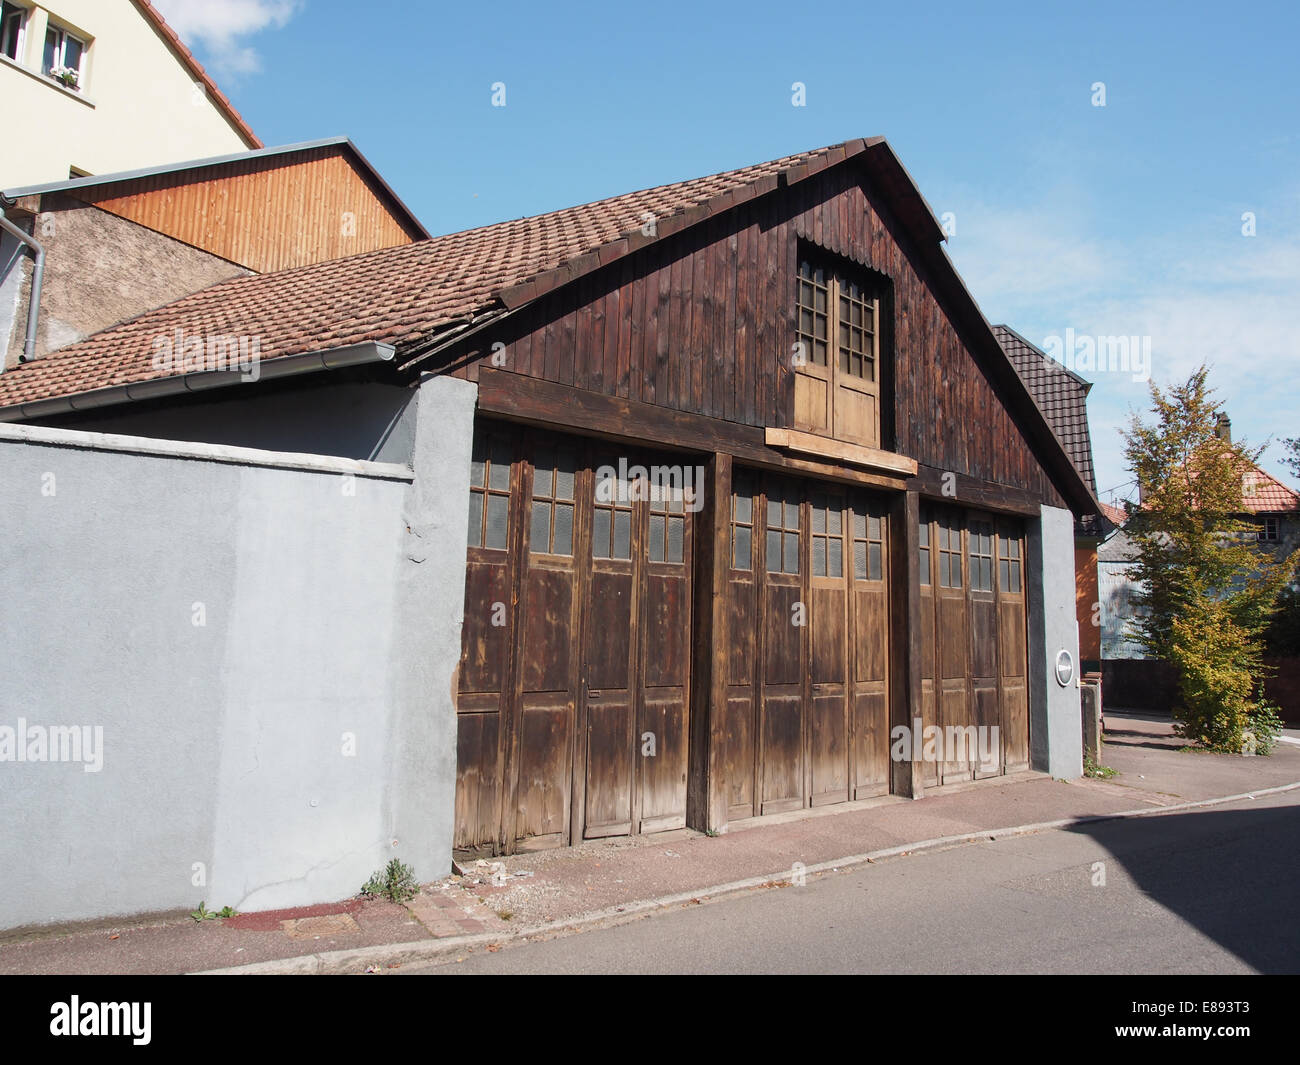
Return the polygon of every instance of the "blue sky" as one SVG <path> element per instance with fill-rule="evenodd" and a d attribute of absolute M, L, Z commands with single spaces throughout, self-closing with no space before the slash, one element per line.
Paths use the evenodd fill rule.
<path fill-rule="evenodd" d="M 1047 3 L 798 5 L 787 3 L 536 4 L 313 0 L 155 0 L 268 145 L 348 134 L 433 233 L 449 232 L 765 160 L 857 136 L 886 135 L 938 214 L 952 214 L 948 252 L 986 315 L 1042 345 L 1050 338 L 1149 337 L 1151 376 L 1163 385 L 1207 360 L 1238 435 L 1256 443 L 1299 434 L 1300 344 L 1294 317 L 1300 306 L 1300 16 L 1294 3 L 1087 3 L 1056 14 Z M 1080 370 L 1095 383 L 1089 404 L 1100 495 L 1128 481 L 1117 428 L 1149 397 L 1138 372 Z M 1275 443 L 1261 465 L 1292 485 Z M 806 107 L 791 106 L 791 85 L 806 84 Z M 506 107 L 491 106 L 495 82 L 506 84 Z M 1254 214 L 1254 236 L 1242 234 L 1246 212 Z M 1095 106 L 1097 82 L 1104 83 L 1105 106 Z"/>

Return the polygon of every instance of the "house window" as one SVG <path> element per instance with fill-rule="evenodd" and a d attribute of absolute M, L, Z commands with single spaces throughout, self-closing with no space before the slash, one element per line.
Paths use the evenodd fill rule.
<path fill-rule="evenodd" d="M 969 562 L 970 586 L 972 591 L 993 591 L 993 528 L 990 522 L 972 521 L 969 525 Z"/>
<path fill-rule="evenodd" d="M 534 468 L 531 524 L 530 531 L 530 553 L 572 556 L 575 506 L 574 488 L 576 463 L 573 450 L 568 447 L 542 449 L 537 455 Z"/>
<path fill-rule="evenodd" d="M 748 477 L 737 476 L 732 501 L 732 569 L 747 571 L 752 567 L 753 521 L 753 498 L 752 487 Z"/>
<path fill-rule="evenodd" d="M 798 574 L 800 570 L 800 506 L 794 493 L 788 489 L 772 488 L 767 501 L 766 568 L 769 573 L 781 573 Z"/>
<path fill-rule="evenodd" d="M 830 268 L 805 257 L 800 263 L 797 284 L 794 424 L 799 428 L 867 446 L 880 446 L 879 395 L 879 319 L 880 301 L 872 285 L 849 268 Z"/>
<path fill-rule="evenodd" d="M 813 497 L 811 518 L 812 572 L 814 576 L 843 577 L 843 502 L 841 496 L 817 492 Z"/>
<path fill-rule="evenodd" d="M 1259 541 L 1268 542 L 1277 542 L 1279 539 L 1279 518 L 1275 516 L 1262 517 L 1258 528 L 1257 535 Z"/>
<path fill-rule="evenodd" d="M 0 53 L 16 62 L 22 62 L 22 46 L 27 10 L 6 0 L 0 6 Z"/>
<path fill-rule="evenodd" d="M 1021 592 L 1022 584 L 1022 568 L 1021 541 L 1019 535 L 1009 528 L 1003 527 L 998 538 L 999 556 L 999 591 L 1017 594 Z"/>
<path fill-rule="evenodd" d="M 475 435 L 471 465 L 471 482 L 468 529 L 468 546 L 504 551 L 507 546 L 509 499 L 512 457 L 510 446 L 501 440 L 491 440 Z"/>
<path fill-rule="evenodd" d="M 83 78 L 83 63 L 87 44 L 71 33 L 51 24 L 47 29 L 44 50 L 42 72 L 71 88 L 80 89 Z"/>

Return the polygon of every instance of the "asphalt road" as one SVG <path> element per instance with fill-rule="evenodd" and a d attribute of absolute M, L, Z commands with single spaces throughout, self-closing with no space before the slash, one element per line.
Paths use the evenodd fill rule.
<path fill-rule="evenodd" d="M 1115 822 L 930 852 L 808 880 L 805 886 L 776 888 L 651 916 L 626 924 L 466 956 L 464 960 L 400 970 L 404 973 L 630 974 L 635 973 L 1119 973 L 1164 974 L 1300 972 L 1300 792 L 1195 811 Z"/>

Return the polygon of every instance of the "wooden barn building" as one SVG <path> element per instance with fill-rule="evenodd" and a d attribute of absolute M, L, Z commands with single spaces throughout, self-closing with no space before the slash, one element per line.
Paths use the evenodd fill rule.
<path fill-rule="evenodd" d="M 1099 506 L 943 250 L 944 231 L 888 143 L 875 137 L 541 215 L 322 263 L 228 280 L 0 375 L 0 421 L 402 462 L 437 485 L 437 508 L 466 531 L 464 553 L 423 562 L 464 596 L 460 660 L 433 663 L 451 682 L 428 685 L 427 707 L 444 747 L 429 753 L 431 772 L 447 771 L 444 850 L 498 853 L 684 827 L 720 832 L 743 820 L 1039 768 L 1064 778 L 1081 774 L 1073 527 Z M 212 369 L 166 375 L 150 362 L 151 338 L 175 332 L 257 335 L 263 366 L 257 381 Z M 918 725 L 980 737 L 979 746 L 924 752 Z"/>

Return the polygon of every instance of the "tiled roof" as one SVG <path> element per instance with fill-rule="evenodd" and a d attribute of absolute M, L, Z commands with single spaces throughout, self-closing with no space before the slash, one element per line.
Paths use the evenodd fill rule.
<path fill-rule="evenodd" d="M 286 271 L 229 279 L 0 374 L 0 408 L 168 376 L 153 367 L 155 338 L 183 335 L 257 337 L 262 360 L 377 340 L 406 348 L 495 306 L 501 293 L 583 256 L 639 234 L 651 214 L 662 232 L 671 218 L 806 164 L 827 165 L 844 156 L 846 147 L 838 145 L 701 178 L 666 185 L 548 213 Z"/>
<path fill-rule="evenodd" d="M 1104 516 L 1113 524 L 1118 527 L 1122 527 L 1127 522 L 1127 513 L 1123 508 L 1101 502 L 1099 505 Z"/>
<path fill-rule="evenodd" d="M 1090 384 L 1005 325 L 994 325 L 993 331 L 1087 485 L 1096 494 L 1096 484 L 1086 404 Z"/>
<path fill-rule="evenodd" d="M 1282 512 L 1300 510 L 1300 495 L 1262 470 L 1257 468 L 1243 477 L 1242 501 L 1245 512 L 1253 514 Z"/>

